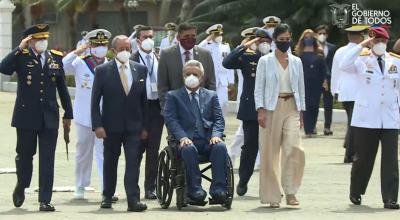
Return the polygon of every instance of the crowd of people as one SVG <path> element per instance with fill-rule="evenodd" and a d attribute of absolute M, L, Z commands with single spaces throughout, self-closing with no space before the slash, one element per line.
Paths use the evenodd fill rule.
<path fill-rule="evenodd" d="M 124 183 L 129 211 L 141 212 L 148 208 L 140 199 L 139 172 L 142 159 L 145 155 L 144 199 L 156 199 L 157 160 L 164 124 L 168 133 L 168 143 L 176 146 L 185 165 L 188 200 L 200 203 L 208 196 L 202 186 L 199 165 L 199 155 L 208 159 L 212 166 L 212 180 L 209 193 L 214 201 L 222 203 L 227 199 L 227 184 L 226 163 L 229 158 L 234 162 L 239 157 L 239 180 L 236 186 L 236 194 L 241 197 L 247 193 L 249 181 L 256 167 L 260 169 L 259 195 L 261 203 L 279 209 L 284 195 L 287 205 L 297 206 L 301 203 L 296 197 L 304 175 L 305 155 L 301 142 L 301 129 L 304 128 L 305 138 L 313 138 L 317 133 L 316 127 L 321 97 L 323 101 L 325 118 L 323 135 L 331 135 L 333 101 L 336 93 L 349 118 L 344 145 L 346 149 L 344 163 L 352 163 L 350 194 L 352 204 L 360 205 L 370 177 L 379 143 L 382 147 L 381 175 L 383 208 L 398 209 L 398 146 L 400 81 L 397 67 L 400 63 L 400 55 L 387 52 L 387 44 L 390 37 L 388 31 L 382 27 L 352 26 L 345 29 L 349 42 L 346 46 L 339 48 L 328 42 L 329 30 L 327 24 L 304 30 L 295 45 L 290 26 L 274 15 L 263 19 L 264 26 L 247 28 L 241 32 L 242 43 L 234 48 L 223 42 L 223 24 L 212 25 L 206 31 L 207 37 L 197 45 L 198 39 L 196 26 L 188 23 L 164 25 L 167 35 L 161 42 L 160 53 L 156 52 L 153 27 L 137 24 L 131 36 L 119 35 L 114 36 L 104 28 L 82 33 L 83 40 L 78 43 L 77 48 L 64 56 L 62 52 L 48 49 L 49 26 L 43 23 L 26 28 L 22 42 L 0 62 L 0 72 L 8 75 L 17 74 L 18 89 L 12 122 L 17 131 L 16 163 L 17 181 L 13 194 L 14 206 L 21 207 L 25 199 L 25 188 L 30 186 L 33 168 L 32 161 L 39 144 L 39 211 L 55 211 L 51 201 L 53 184 L 55 151 L 58 134 L 59 114 L 56 92 L 57 90 L 65 113 L 62 119 L 64 129 L 69 130 L 73 118 L 76 129 L 75 186 L 74 199 L 85 199 L 85 188 L 91 184 L 91 173 L 94 153 L 102 192 L 101 208 L 110 208 L 118 199 L 116 192 L 118 161 L 123 146 L 125 158 Z M 224 140 L 225 119 L 228 112 L 228 95 L 235 83 L 235 71 L 239 79 L 238 109 L 237 118 L 241 121 L 229 151 Z M 65 82 L 65 74 L 74 76 L 76 88 L 73 106 Z M 114 57 L 109 60 L 106 56 L 110 50 Z"/>

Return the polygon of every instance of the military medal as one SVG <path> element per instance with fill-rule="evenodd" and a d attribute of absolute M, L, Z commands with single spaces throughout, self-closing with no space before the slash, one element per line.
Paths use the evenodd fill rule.
<path fill-rule="evenodd" d="M 392 64 L 389 69 L 388 72 L 390 74 L 398 73 L 397 68 L 398 67 Z"/>

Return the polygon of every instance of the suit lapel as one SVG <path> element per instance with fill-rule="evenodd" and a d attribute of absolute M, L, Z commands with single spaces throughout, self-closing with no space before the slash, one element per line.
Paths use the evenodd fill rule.
<path fill-rule="evenodd" d="M 138 79 L 138 76 L 136 66 L 131 62 L 129 62 L 131 74 L 132 74 L 132 82 L 131 87 L 128 93 L 128 95 L 130 95 L 134 88 L 134 86 Z"/>
<path fill-rule="evenodd" d="M 188 103 L 188 105 L 184 105 L 188 108 L 188 111 L 192 113 L 193 119 L 195 116 L 195 115 L 192 109 L 191 104 L 190 98 L 185 87 L 182 87 L 181 90 L 181 95 L 184 101 L 184 103 Z"/>
<path fill-rule="evenodd" d="M 199 60 L 198 48 L 196 45 L 193 49 L 193 59 L 195 60 Z"/>
<path fill-rule="evenodd" d="M 181 61 L 177 63 L 177 66 L 178 70 L 181 70 L 176 72 L 181 72 L 181 71 L 183 68 L 183 60 L 182 55 L 180 51 L 180 46 L 178 45 L 173 46 L 175 47 L 175 52 L 177 57 L 179 57 L 178 60 Z"/>
<path fill-rule="evenodd" d="M 204 88 L 200 88 L 199 93 L 199 103 L 200 113 L 203 114 L 203 111 L 206 97 L 205 94 Z"/>

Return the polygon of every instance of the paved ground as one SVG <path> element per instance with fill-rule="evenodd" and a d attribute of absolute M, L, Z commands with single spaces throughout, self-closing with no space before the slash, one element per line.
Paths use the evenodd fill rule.
<path fill-rule="evenodd" d="M 144 213 L 127 213 L 125 196 L 123 186 L 122 174 L 125 160 L 121 159 L 119 167 L 119 177 L 117 190 L 120 195 L 121 200 L 115 205 L 113 210 L 99 210 L 100 197 L 95 170 L 94 171 L 92 184 L 96 191 L 86 193 L 87 200 L 77 201 L 73 199 L 72 192 L 57 192 L 53 194 L 53 202 L 57 209 L 55 213 L 38 213 L 37 194 L 33 191 L 37 186 L 37 158 L 35 158 L 34 175 L 31 188 L 26 195 L 26 200 L 22 208 L 13 208 L 11 194 L 16 182 L 16 174 L 0 174 L 0 220 L 17 219 L 28 219 L 33 220 L 46 218 L 57 219 L 126 219 L 130 218 L 147 219 L 214 219 L 324 219 L 398 219 L 400 211 L 383 210 L 380 195 L 379 172 L 379 158 L 378 160 L 366 195 L 363 199 L 363 205 L 358 207 L 351 205 L 348 199 L 348 194 L 350 171 L 351 166 L 342 164 L 344 150 L 342 146 L 345 124 L 334 124 L 334 136 L 328 137 L 320 136 L 314 139 L 304 139 L 303 143 L 306 153 L 306 168 L 302 186 L 298 194 L 301 206 L 297 208 L 289 208 L 284 205 L 279 209 L 272 209 L 260 204 L 258 197 L 258 172 L 255 173 L 249 185 L 249 191 L 246 197 L 235 197 L 232 210 L 227 211 L 218 206 L 190 207 L 178 212 L 174 204 L 167 210 L 161 209 L 156 201 L 145 201 L 150 209 Z M 10 93 L 0 93 L 0 168 L 14 168 L 15 146 L 16 138 L 15 129 L 10 127 L 10 123 L 15 95 Z M 74 186 L 74 145 L 75 141 L 74 128 L 72 128 L 72 143 L 70 147 L 70 161 L 66 160 L 64 143 L 60 139 L 56 155 L 56 163 L 55 186 L 59 187 Z M 227 120 L 227 143 L 231 142 L 238 123 L 233 114 Z M 317 124 L 320 132 L 322 124 Z M 143 179 L 141 174 L 141 187 Z"/>

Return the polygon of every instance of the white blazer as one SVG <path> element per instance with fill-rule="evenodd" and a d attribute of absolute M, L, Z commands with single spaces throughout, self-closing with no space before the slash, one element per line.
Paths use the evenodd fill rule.
<path fill-rule="evenodd" d="M 255 98 L 255 105 L 256 109 L 263 108 L 269 110 L 275 110 L 277 103 L 280 90 L 279 77 L 275 55 L 275 51 L 260 58 L 258 63 L 256 75 L 254 96 Z M 293 91 L 296 104 L 298 111 L 305 111 L 305 95 L 304 80 L 303 67 L 301 59 L 289 53 L 288 58 L 289 77 L 292 91 Z"/>
<path fill-rule="evenodd" d="M 385 52 L 384 59 L 385 64 L 383 74 L 378 64 L 377 57 L 369 51 L 364 51 L 360 56 L 360 52 L 364 49 L 360 44 L 348 51 L 339 67 L 344 71 L 352 68 L 356 68 L 356 72 L 352 73 L 357 75 L 358 81 L 356 96 L 351 125 L 357 127 L 377 129 L 399 129 L 400 124 L 399 113 L 399 87 L 400 89 L 399 83 L 400 59 Z"/>
<path fill-rule="evenodd" d="M 357 68 L 348 68 L 344 71 L 340 69 L 340 65 L 346 53 L 357 45 L 357 44 L 350 42 L 345 46 L 338 49 L 335 54 L 333 60 L 331 75 L 331 91 L 332 95 L 338 94 L 338 101 L 340 102 L 351 101 L 355 101 L 356 95 L 356 87 L 358 84 L 358 79 L 355 73 Z"/>

